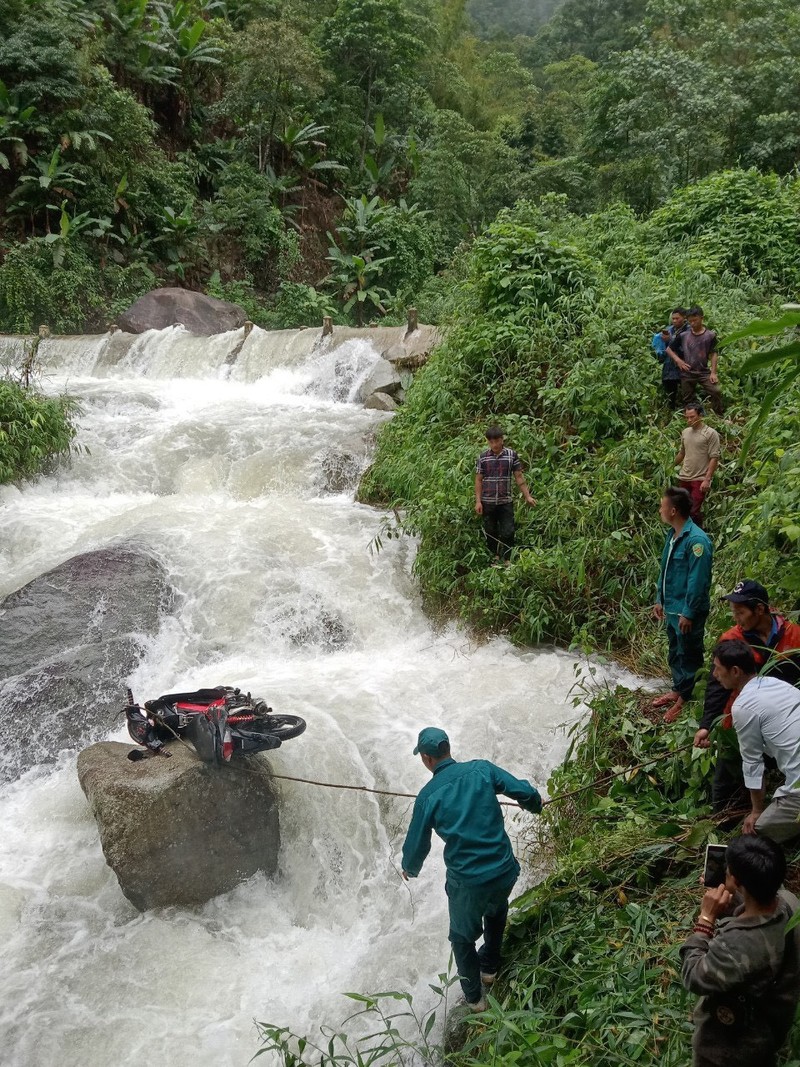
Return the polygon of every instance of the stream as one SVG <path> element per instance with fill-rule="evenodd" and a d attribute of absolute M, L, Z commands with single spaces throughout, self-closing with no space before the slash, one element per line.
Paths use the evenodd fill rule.
<path fill-rule="evenodd" d="M 79 451 L 54 473 L 22 487 L 0 486 L 0 598 L 79 552 L 131 542 L 160 559 L 176 591 L 177 611 L 165 617 L 129 683 L 138 699 L 204 686 L 231 683 L 265 697 L 276 711 L 304 716 L 308 731 L 268 756 L 275 773 L 416 793 L 428 774 L 412 751 L 419 728 L 439 724 L 448 730 L 456 758 L 487 758 L 542 787 L 568 746 L 564 727 L 582 713 L 571 699 L 577 660 L 553 650 L 520 651 L 499 637 L 479 644 L 453 625 L 436 628 L 423 612 L 412 572 L 415 544 L 407 539 L 387 541 L 380 552 L 370 551 L 382 514 L 354 502 L 354 490 L 379 427 L 390 415 L 364 409 L 357 388 L 379 356 L 366 335 L 329 351 L 314 331 L 252 332 L 233 366 L 225 362 L 242 333 L 200 339 L 176 328 L 125 340 L 117 336 L 45 339 L 39 348 L 46 392 L 68 391 L 81 400 Z M 259 875 L 195 912 L 175 909 L 139 914 L 124 897 L 101 852 L 97 827 L 78 784 L 74 749 L 2 786 L 0 860 L 0 1046 L 6 1067 L 108 1067 L 241 1067 L 259 1049 L 254 1018 L 312 1035 L 352 1013 L 345 991 L 409 990 L 422 1010 L 437 1000 L 428 986 L 448 964 L 444 871 L 438 838 L 420 878 L 406 886 L 399 877 L 399 856 L 412 802 L 279 781 L 282 852 L 274 881 Z M 521 853 L 530 815 L 507 813 L 508 828 Z M 0 339 L 0 362 L 15 359 L 14 339 Z M 128 741 L 119 720 L 108 723 L 108 739 Z"/>

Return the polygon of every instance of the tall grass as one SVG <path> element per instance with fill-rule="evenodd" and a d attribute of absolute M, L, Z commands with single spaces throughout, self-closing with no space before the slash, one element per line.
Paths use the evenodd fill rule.
<path fill-rule="evenodd" d="M 748 199 L 736 215 L 742 179 L 737 171 L 727 177 L 731 199 L 715 230 L 702 228 L 703 240 L 675 240 L 674 213 L 698 211 L 703 197 L 681 194 L 651 219 L 641 220 L 617 207 L 587 220 L 563 213 L 553 202 L 537 208 L 524 203 L 504 214 L 473 247 L 453 286 L 445 341 L 412 384 L 406 405 L 380 435 L 375 463 L 362 481 L 361 498 L 397 509 L 402 528 L 421 536 L 416 568 L 429 607 L 528 643 L 548 640 L 623 651 L 643 670 L 660 660 L 658 631 L 647 622 L 664 532 L 656 516 L 661 489 L 678 475 L 673 463 L 684 419 L 667 410 L 660 393 L 660 368 L 650 354 L 650 337 L 676 304 L 701 303 L 721 339 L 786 298 L 775 279 L 800 278 L 800 255 L 795 244 L 787 262 L 747 261 L 751 249 L 765 251 L 753 238 L 753 198 L 760 190 L 765 219 L 769 222 L 771 187 L 766 179 L 747 177 Z M 784 607 L 794 607 L 800 590 L 800 570 L 796 561 L 800 506 L 797 387 L 777 405 L 745 467 L 736 461 L 744 432 L 773 378 L 742 371 L 750 347 L 742 342 L 722 350 L 719 373 L 728 406 L 725 421 L 708 416 L 723 438 L 723 460 L 708 507 L 709 531 L 716 545 L 715 592 L 720 593 L 745 574 L 761 577 Z M 509 444 L 521 454 L 538 508 L 517 510 L 518 550 L 509 570 L 491 571 L 472 503 L 474 464 L 487 423 L 501 422 Z M 786 185 L 775 228 L 800 221 L 800 182 Z M 718 198 L 725 175 L 709 179 Z"/>

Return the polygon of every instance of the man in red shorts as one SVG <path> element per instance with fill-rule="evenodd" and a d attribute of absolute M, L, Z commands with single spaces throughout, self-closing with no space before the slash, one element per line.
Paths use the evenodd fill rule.
<path fill-rule="evenodd" d="M 680 465 L 679 478 L 679 485 L 688 491 L 691 499 L 691 517 L 695 524 L 702 528 L 702 505 L 711 485 L 711 481 L 719 463 L 721 451 L 719 433 L 704 422 L 704 408 L 698 401 L 690 401 L 685 405 L 684 412 L 687 425 L 681 435 L 681 445 L 675 461 L 676 465 Z"/>

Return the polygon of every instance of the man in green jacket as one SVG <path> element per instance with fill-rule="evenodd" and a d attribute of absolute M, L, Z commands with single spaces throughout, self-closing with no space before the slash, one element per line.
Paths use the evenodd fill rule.
<path fill-rule="evenodd" d="M 500 965 L 500 955 L 508 908 L 508 900 L 520 870 L 507 835 L 497 795 L 501 793 L 519 802 L 521 808 L 539 814 L 543 805 L 538 791 L 526 780 L 519 780 L 485 759 L 459 763 L 451 757 L 449 740 L 445 731 L 431 726 L 420 732 L 414 754 L 420 754 L 422 763 L 434 775 L 417 796 L 402 855 L 403 879 L 417 877 L 430 850 L 432 830 L 445 842 L 444 854 L 450 925 L 449 935 L 465 999 L 472 1011 L 483 1011 L 486 1007 L 482 986 L 491 986 Z M 476 942 L 483 930 L 484 941 L 479 953 L 476 949 Z"/>
<path fill-rule="evenodd" d="M 672 676 L 673 689 L 653 701 L 653 708 L 666 708 L 665 723 L 677 720 L 685 702 L 691 698 L 697 673 L 703 665 L 704 647 L 704 628 L 710 605 L 710 593 L 713 546 L 706 533 L 690 519 L 691 497 L 685 489 L 671 487 L 661 496 L 660 515 L 661 521 L 672 528 L 667 535 L 662 555 L 656 602 L 652 612 L 655 618 L 666 623 L 668 639 L 668 661 Z"/>

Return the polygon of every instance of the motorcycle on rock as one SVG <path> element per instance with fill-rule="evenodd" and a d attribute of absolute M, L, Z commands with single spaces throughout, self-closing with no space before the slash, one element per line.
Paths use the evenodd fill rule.
<path fill-rule="evenodd" d="M 169 755 L 164 743 L 178 738 L 190 742 L 204 762 L 218 767 L 236 757 L 248 755 L 279 748 L 283 741 L 302 735 L 306 727 L 305 720 L 297 716 L 275 714 L 265 701 L 231 686 L 220 686 L 188 692 L 168 694 L 145 702 L 143 706 L 134 701 L 131 690 L 127 690 L 128 704 L 124 709 L 129 736 L 146 750 L 132 750 L 127 758 L 136 761 L 158 754 Z"/>

